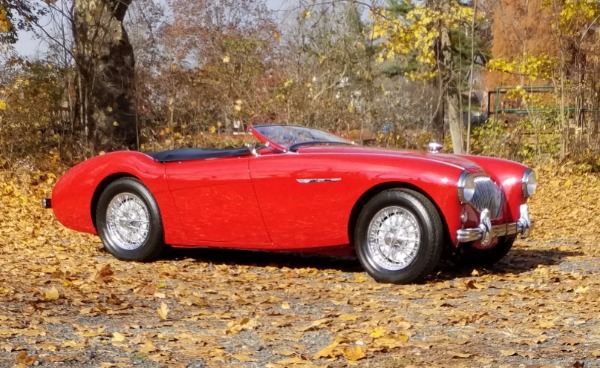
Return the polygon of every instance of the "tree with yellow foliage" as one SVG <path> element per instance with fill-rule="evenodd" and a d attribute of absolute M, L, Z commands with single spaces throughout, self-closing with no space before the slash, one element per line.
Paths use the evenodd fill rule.
<path fill-rule="evenodd" d="M 17 39 L 17 31 L 31 28 L 32 23 L 36 21 L 39 17 L 45 13 L 45 9 L 37 4 L 29 0 L 0 0 L 0 43 L 15 43 Z"/>
<path fill-rule="evenodd" d="M 447 112 L 454 153 L 462 153 L 464 148 L 459 99 L 461 75 L 460 71 L 463 60 L 467 55 L 462 52 L 456 38 L 462 36 L 462 42 L 476 48 L 473 43 L 474 37 L 467 38 L 460 29 L 466 29 L 475 22 L 474 9 L 455 0 L 434 0 L 423 2 L 413 2 L 408 0 L 390 1 L 391 6 L 384 9 L 376 9 L 373 13 L 373 34 L 383 40 L 379 61 L 399 59 L 404 63 L 403 73 L 412 80 L 428 80 L 437 82 L 440 95 L 438 111 Z M 440 139 L 443 139 L 444 112 L 436 117 L 434 127 Z M 471 59 L 464 63 L 463 67 L 472 64 L 475 58 L 483 60 L 483 53 L 479 46 Z"/>
<path fill-rule="evenodd" d="M 504 85 L 541 85 L 552 86 L 549 105 L 555 107 L 556 113 L 550 117 L 550 122 L 561 122 L 556 128 L 561 138 L 561 157 L 565 157 L 569 154 L 598 146 L 599 125 L 598 120 L 594 115 L 600 105 L 600 85 L 599 81 L 600 61 L 597 51 L 599 36 L 597 29 L 600 18 L 600 3 L 595 0 L 532 0 L 525 2 L 518 0 L 500 0 L 495 5 L 492 29 L 493 42 L 492 47 L 493 58 L 488 65 L 489 71 L 485 78 L 488 89 Z M 531 93 L 524 89 L 519 89 L 515 97 L 527 108 L 525 101 L 532 99 Z M 534 112 L 529 114 L 529 120 L 541 121 L 548 118 Z"/>

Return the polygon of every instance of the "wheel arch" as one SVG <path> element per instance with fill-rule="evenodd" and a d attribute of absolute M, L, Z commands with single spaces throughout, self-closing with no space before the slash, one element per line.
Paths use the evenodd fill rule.
<path fill-rule="evenodd" d="M 131 173 L 121 172 L 118 173 L 114 173 L 108 176 L 101 181 L 97 186 L 92 197 L 90 209 L 90 214 L 94 228 L 98 229 L 97 228 L 96 221 L 96 209 L 101 195 L 109 184 L 119 179 L 124 178 L 132 178 L 138 180 L 142 182 L 139 178 L 133 175 Z"/>
<path fill-rule="evenodd" d="M 348 224 L 348 237 L 352 246 L 354 246 L 354 234 L 356 230 L 357 222 L 360 213 L 365 205 L 374 197 L 381 192 L 392 189 L 408 189 L 419 193 L 426 197 L 433 205 L 438 213 L 442 222 L 444 239 L 450 239 L 449 228 L 445 217 L 435 200 L 422 189 L 412 184 L 404 182 L 394 181 L 396 182 L 389 182 L 377 184 L 362 194 L 356 202 L 351 211 Z"/>

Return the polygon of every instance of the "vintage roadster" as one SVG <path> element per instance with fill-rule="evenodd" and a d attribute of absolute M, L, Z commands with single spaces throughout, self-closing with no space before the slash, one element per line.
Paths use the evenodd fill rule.
<path fill-rule="evenodd" d="M 536 175 L 532 170 L 518 163 L 489 157 L 450 155 L 436 152 L 438 147 L 433 146 L 432 153 L 367 148 L 318 130 L 292 125 L 259 125 L 249 128 L 257 139 L 255 145 L 233 149 L 179 149 L 148 154 L 132 151 L 108 153 L 85 161 L 70 169 L 56 184 L 51 199 L 43 199 L 44 208 L 52 208 L 58 220 L 70 229 L 99 235 L 107 251 L 122 260 L 147 261 L 158 259 L 166 247 L 210 247 L 283 251 L 308 251 L 320 252 L 339 247 L 355 254 L 366 271 L 378 281 L 397 283 L 413 282 L 422 279 L 434 270 L 443 253 L 452 255 L 456 261 L 476 265 L 490 265 L 501 259 L 510 249 L 517 235 L 528 236 L 531 226 L 527 202 L 536 189 Z"/>

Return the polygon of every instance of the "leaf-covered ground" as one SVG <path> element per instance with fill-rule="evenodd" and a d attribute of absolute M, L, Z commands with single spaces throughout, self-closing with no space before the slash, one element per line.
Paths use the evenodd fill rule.
<path fill-rule="evenodd" d="M 87 367 L 344 367 L 350 365 L 380 367 L 419 366 L 563 366 L 589 367 L 600 366 L 600 244 L 600 176 L 578 175 L 558 170 L 539 170 L 540 186 L 530 206 L 537 226 L 531 238 L 518 241 L 508 257 L 491 269 L 457 270 L 446 264 L 426 283 L 402 286 L 378 284 L 362 272 L 356 261 L 314 257 L 211 250 L 178 251 L 161 261 L 147 264 L 119 262 L 103 251 L 97 238 L 69 231 L 54 220 L 52 213 L 39 207 L 39 198 L 48 194 L 55 177 L 42 173 L 0 173 L 0 366 Z"/>

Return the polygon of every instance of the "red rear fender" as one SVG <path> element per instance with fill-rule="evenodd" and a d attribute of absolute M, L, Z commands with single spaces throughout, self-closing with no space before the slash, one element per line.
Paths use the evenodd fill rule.
<path fill-rule="evenodd" d="M 134 177 L 141 181 L 152 193 L 160 209 L 165 231 L 165 242 L 170 243 L 185 243 L 185 237 L 178 221 L 179 217 L 172 200 L 164 174 L 164 166 L 141 152 L 126 151 L 110 153 L 87 160 L 70 169 L 59 181 L 54 188 L 52 198 L 52 207 L 57 218 L 63 225 L 74 230 L 95 234 L 94 214 L 97 201 L 104 188 L 113 180 L 123 177 Z"/>

